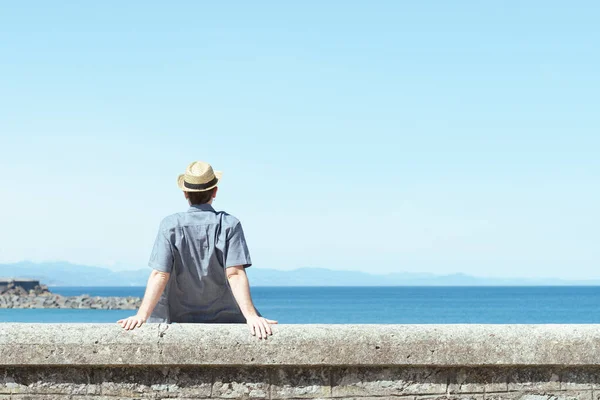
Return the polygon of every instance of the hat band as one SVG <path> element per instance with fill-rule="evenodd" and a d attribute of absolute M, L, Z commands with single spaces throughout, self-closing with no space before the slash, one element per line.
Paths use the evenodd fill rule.
<path fill-rule="evenodd" d="M 184 184 L 183 182 L 184 187 L 189 188 L 187 189 L 201 190 L 211 188 L 209 187 L 216 185 L 218 182 L 218 180 L 215 176 L 212 180 L 206 183 L 202 184 L 197 184 L 189 183 L 184 179 Z"/>

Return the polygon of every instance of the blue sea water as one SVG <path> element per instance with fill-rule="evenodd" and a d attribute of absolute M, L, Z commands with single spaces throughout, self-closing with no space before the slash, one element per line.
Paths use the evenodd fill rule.
<path fill-rule="evenodd" d="M 600 286 L 561 286 L 537 287 L 253 287 L 252 293 L 256 306 L 265 317 L 287 324 L 341 324 L 345 323 L 360 324 L 414 324 L 459 323 L 513 324 L 532 323 L 600 323 Z M 126 310 L 21 309 L 0 309 L 0 322 L 113 322 L 134 312 Z M 143 296 L 144 287 L 52 287 L 53 292 L 69 296 L 84 294 L 95 296 Z"/>

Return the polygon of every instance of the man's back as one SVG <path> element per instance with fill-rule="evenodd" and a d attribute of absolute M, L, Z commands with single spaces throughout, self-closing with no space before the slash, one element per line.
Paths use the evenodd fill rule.
<path fill-rule="evenodd" d="M 211 205 L 216 197 L 222 173 L 214 170 L 207 162 L 193 161 L 177 179 L 177 185 L 191 207 L 188 212 L 175 214 L 163 219 L 154 246 L 149 264 L 153 270 L 150 274 L 144 297 L 136 315 L 117 321 L 124 329 L 129 330 L 141 327 L 145 322 L 246 323 L 251 333 L 261 339 L 272 334 L 271 325 L 278 322 L 262 317 L 253 304 L 245 268 L 250 266 L 251 262 L 242 227 L 236 218 L 223 212 L 216 212 Z"/>
<path fill-rule="evenodd" d="M 210 204 L 192 205 L 188 211 L 171 215 L 162 221 L 150 259 L 149 266 L 156 270 L 170 273 L 169 281 L 165 290 L 152 314 L 149 322 L 187 322 L 242 323 L 246 322 L 228 284 L 225 271 L 227 267 L 239 266 L 250 267 L 251 261 L 241 225 L 235 217 L 223 212 L 216 212 Z"/>

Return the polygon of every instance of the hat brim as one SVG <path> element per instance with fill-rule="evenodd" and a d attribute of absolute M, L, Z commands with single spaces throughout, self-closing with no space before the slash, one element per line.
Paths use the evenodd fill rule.
<path fill-rule="evenodd" d="M 190 189 L 184 186 L 184 174 L 179 175 L 177 181 L 178 186 L 182 191 L 187 192 L 201 192 L 211 190 L 218 186 L 219 185 L 222 178 L 223 173 L 220 171 L 216 171 L 214 172 L 216 179 L 217 177 L 217 183 L 214 185 L 205 189 Z"/>

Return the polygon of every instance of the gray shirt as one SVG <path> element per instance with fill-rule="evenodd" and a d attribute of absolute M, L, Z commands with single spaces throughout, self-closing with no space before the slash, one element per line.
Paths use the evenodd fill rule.
<path fill-rule="evenodd" d="M 242 323 L 246 322 L 233 295 L 226 276 L 225 269 L 234 266 L 250 267 L 251 261 L 241 224 L 236 218 L 224 212 L 216 212 L 210 204 L 194 205 L 186 212 L 179 213 L 166 217 L 161 223 L 148 265 L 155 270 L 171 273 L 170 279 L 148 322 L 221 323 Z"/>

